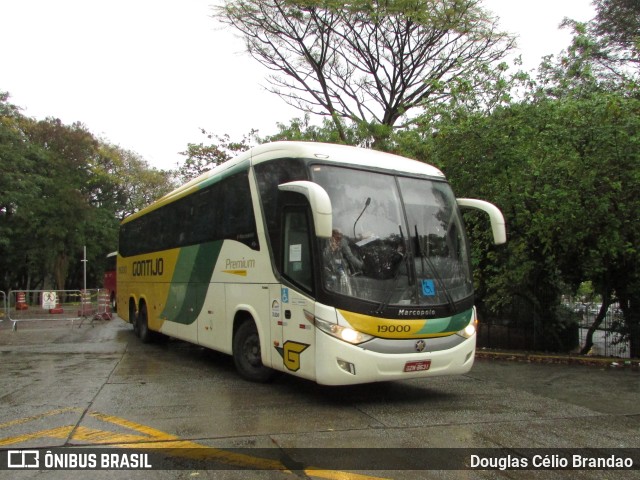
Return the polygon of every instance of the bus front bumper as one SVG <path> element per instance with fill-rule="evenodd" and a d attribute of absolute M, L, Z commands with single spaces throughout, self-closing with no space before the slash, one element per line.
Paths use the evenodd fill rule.
<path fill-rule="evenodd" d="M 473 367 L 476 342 L 475 334 L 461 343 L 447 350 L 396 354 L 374 352 L 343 341 L 317 330 L 316 335 L 317 344 L 316 353 L 316 383 L 327 385 L 344 385 L 421 378 L 448 375 L 457 375 L 467 373 Z"/>

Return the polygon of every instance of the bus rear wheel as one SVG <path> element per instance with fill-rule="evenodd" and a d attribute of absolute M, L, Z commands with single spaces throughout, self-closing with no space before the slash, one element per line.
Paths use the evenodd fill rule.
<path fill-rule="evenodd" d="M 136 320 L 138 335 L 140 339 L 143 343 L 148 343 L 152 342 L 153 338 L 153 332 L 149 329 L 148 324 L 146 304 L 141 304 Z"/>
<path fill-rule="evenodd" d="M 260 338 L 255 323 L 251 320 L 245 320 L 238 328 L 233 339 L 233 359 L 237 370 L 242 377 L 248 380 L 256 382 L 266 382 L 272 379 L 275 372 L 271 369 L 263 365 L 261 358 Z"/>

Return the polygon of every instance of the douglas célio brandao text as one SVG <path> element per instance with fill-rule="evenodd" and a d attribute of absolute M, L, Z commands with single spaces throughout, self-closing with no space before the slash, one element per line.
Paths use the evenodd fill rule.
<path fill-rule="evenodd" d="M 557 454 L 538 454 L 527 457 L 515 455 L 493 456 L 485 456 L 474 454 L 470 456 L 469 465 L 471 469 L 487 470 L 538 469 L 595 469 L 599 470 L 614 469 L 634 469 L 634 461 L 633 458 L 618 456 L 614 454 L 603 456 L 590 456 L 582 454 L 561 455 Z M 639 468 L 637 464 L 635 468 Z"/>

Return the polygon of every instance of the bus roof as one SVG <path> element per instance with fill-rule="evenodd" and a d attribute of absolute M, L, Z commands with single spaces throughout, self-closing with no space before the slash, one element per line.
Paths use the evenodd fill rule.
<path fill-rule="evenodd" d="M 355 166 L 369 167 L 412 174 L 418 174 L 439 177 L 444 177 L 441 171 L 429 164 L 399 156 L 370 149 L 343 145 L 313 142 L 293 142 L 283 141 L 257 146 L 241 155 L 245 158 L 249 156 L 252 160 L 252 165 L 277 158 L 287 157 L 292 158 L 304 158 L 333 161 L 345 164 L 351 164 Z"/>
<path fill-rule="evenodd" d="M 396 155 L 364 148 L 342 145 L 314 142 L 280 141 L 260 145 L 252 148 L 232 159 L 217 166 L 171 192 L 164 197 L 171 197 L 222 173 L 248 160 L 254 165 L 267 161 L 279 158 L 302 158 L 335 161 L 343 164 L 380 169 L 412 174 L 417 174 L 438 177 L 444 177 L 443 172 L 428 164 Z"/>
<path fill-rule="evenodd" d="M 443 173 L 438 169 L 428 164 L 396 155 L 364 148 L 343 145 L 314 142 L 280 141 L 260 145 L 252 148 L 232 159 L 219 165 L 172 191 L 144 209 L 125 219 L 125 223 L 129 220 L 184 196 L 188 191 L 195 190 L 203 183 L 210 179 L 217 177 L 245 163 L 247 167 L 279 158 L 294 158 L 317 159 L 321 161 L 334 161 L 341 164 L 357 166 L 410 174 L 444 178 Z"/>

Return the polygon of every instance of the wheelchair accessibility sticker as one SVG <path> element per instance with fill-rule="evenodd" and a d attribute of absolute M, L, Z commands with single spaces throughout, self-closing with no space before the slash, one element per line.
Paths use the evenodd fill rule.
<path fill-rule="evenodd" d="M 427 297 L 432 296 L 436 296 L 436 293 L 434 280 L 428 279 L 423 279 L 422 282 L 422 295 Z"/>

